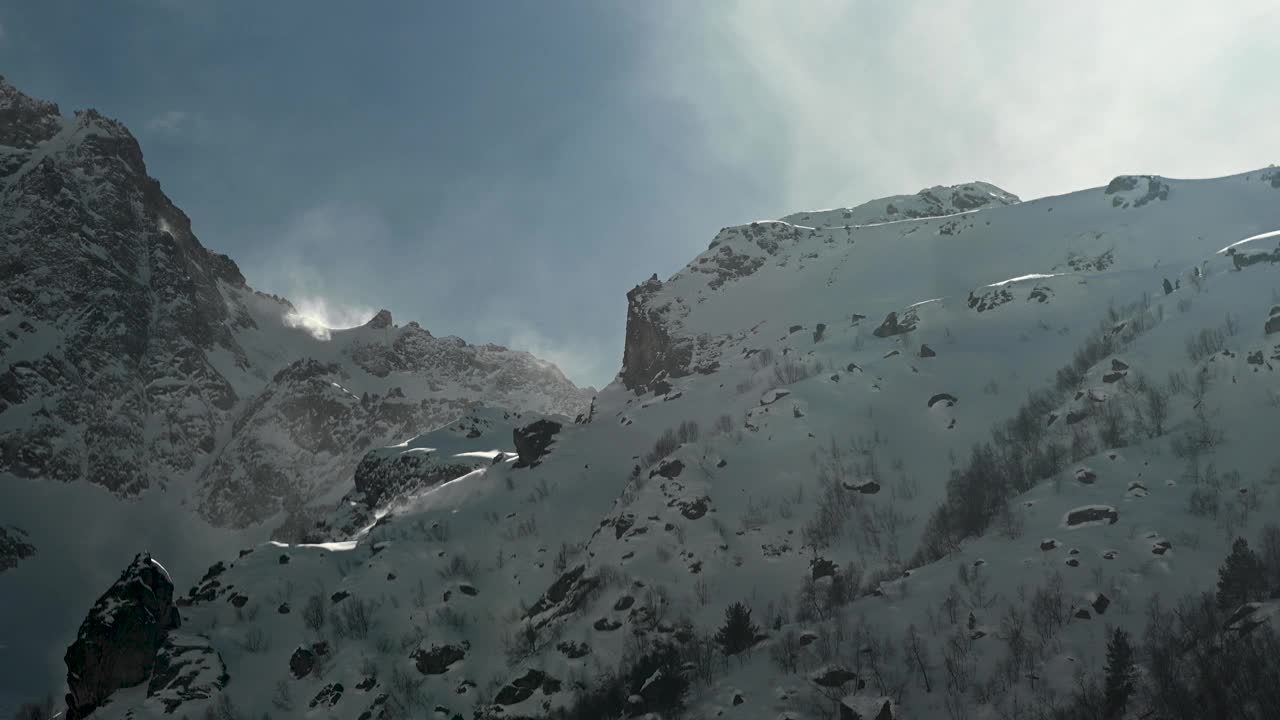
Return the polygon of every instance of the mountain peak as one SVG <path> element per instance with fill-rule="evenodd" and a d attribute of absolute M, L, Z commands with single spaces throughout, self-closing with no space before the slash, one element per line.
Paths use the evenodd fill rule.
<path fill-rule="evenodd" d="M 31 97 L 20 91 L 2 75 L 0 75 L 0 145 L 15 147 L 25 149 L 30 148 L 53 137 L 61 127 L 61 114 L 57 104 Z"/>
<path fill-rule="evenodd" d="M 381 309 L 374 317 L 365 324 L 365 327 L 373 329 L 382 329 L 392 326 L 393 322 L 392 315 L 390 311 L 386 309 Z"/>

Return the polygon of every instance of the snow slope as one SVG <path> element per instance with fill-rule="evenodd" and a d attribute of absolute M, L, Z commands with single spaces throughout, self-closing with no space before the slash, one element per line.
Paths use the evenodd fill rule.
<path fill-rule="evenodd" d="M 264 545 L 219 567 L 188 593 L 183 632 L 208 639 L 231 679 L 211 692 L 246 714 L 465 717 L 538 717 L 572 702 L 574 691 L 661 638 L 689 647 L 709 641 L 730 602 L 746 601 L 764 630 L 755 652 L 728 662 L 692 663 L 691 717 L 828 718 L 839 698 L 871 708 L 890 695 L 903 717 L 945 717 L 947 701 L 972 707 L 976 718 L 1070 691 L 1075 669 L 1100 665 L 1106 624 L 1140 631 L 1145 602 L 1210 586 L 1234 535 L 1253 536 L 1280 504 L 1280 467 L 1271 448 L 1280 393 L 1280 266 L 1280 171 L 1270 169 L 1207 181 L 1121 176 L 1107 186 L 1024 203 L 996 202 L 957 214 L 846 226 L 822 212 L 724 229 L 702 255 L 664 283 L 654 278 L 631 291 L 624 368 L 598 397 L 590 423 L 565 423 L 537 464 L 483 462 L 454 481 L 420 488 L 345 544 Z M 965 467 L 974 443 L 990 441 L 992 426 L 1017 416 L 1034 390 L 1044 401 L 1025 417 L 1059 453 L 991 529 L 934 561 L 911 568 L 952 471 Z M 1008 612 L 1025 611 L 1038 596 L 1049 619 L 1016 662 L 1008 663 Z M 394 458 L 429 447 L 448 454 L 513 448 L 484 437 L 464 449 L 453 432 L 381 451 Z M 102 716 L 162 717 L 158 704 L 135 689 L 97 712 Z M 918 636 L 933 670 L 934 693 L 903 663 L 903 638 Z M 1168 418 L 1139 420 L 1144 386 L 1169 388 Z M 998 692 L 942 692 L 944 651 L 973 686 Z M 835 575 L 856 591 L 827 606 Z M 789 643 L 794 664 L 770 662 Z M 642 711 L 653 676 L 632 698 Z M 200 712 L 205 700 L 190 700 L 181 712 Z M 1079 375 L 1060 379 L 1076 357 Z"/>

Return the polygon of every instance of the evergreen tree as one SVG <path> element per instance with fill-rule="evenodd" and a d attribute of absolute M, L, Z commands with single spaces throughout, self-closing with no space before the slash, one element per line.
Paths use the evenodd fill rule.
<path fill-rule="evenodd" d="M 1105 671 L 1104 716 L 1109 720 L 1117 720 L 1122 717 L 1135 688 L 1134 683 L 1135 674 L 1134 651 L 1127 632 L 1117 627 L 1108 642 L 1106 654 L 1107 660 Z"/>
<path fill-rule="evenodd" d="M 734 655 L 753 646 L 760 627 L 751 621 L 751 609 L 741 602 L 736 602 L 725 609 L 725 624 L 716 632 L 715 639 L 725 655 Z"/>
<path fill-rule="evenodd" d="M 1217 598 L 1218 606 L 1225 610 L 1232 610 L 1244 603 L 1261 599 L 1265 594 L 1264 568 L 1261 560 L 1256 553 L 1249 548 L 1247 541 L 1243 538 L 1238 538 L 1233 542 L 1232 551 L 1219 571 Z"/>

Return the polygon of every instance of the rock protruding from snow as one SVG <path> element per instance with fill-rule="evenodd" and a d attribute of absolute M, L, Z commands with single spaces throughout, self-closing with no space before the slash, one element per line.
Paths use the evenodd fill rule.
<path fill-rule="evenodd" d="M 24 149 L 28 149 L 53 137 L 61 128 L 61 115 L 58 106 L 54 103 L 32 98 L 19 91 L 2 76 L 0 76 L 0 145 Z"/>
<path fill-rule="evenodd" d="M 212 699 L 215 693 L 225 687 L 229 679 L 221 656 L 211 646 L 207 638 L 172 632 L 156 656 L 156 663 L 147 690 L 148 703 L 159 703 L 167 714 L 173 714 L 189 702 Z"/>
<path fill-rule="evenodd" d="M 542 419 L 523 427 L 513 430 L 513 441 L 519 458 L 515 467 L 532 467 L 538 465 L 542 457 L 546 455 L 557 434 L 561 431 L 562 427 L 560 423 L 546 419 Z"/>
<path fill-rule="evenodd" d="M 841 699 L 839 720 L 895 720 L 896 716 L 894 712 L 892 700 L 886 697 L 874 697 L 851 695 Z"/>
<path fill-rule="evenodd" d="M 0 572 L 16 567 L 18 562 L 35 554 L 36 548 L 27 541 L 27 532 L 15 526 L 0 526 Z"/>
<path fill-rule="evenodd" d="M 833 227 L 862 225 L 921 218 L 941 217 L 988 207 L 997 207 L 1021 202 L 1018 197 L 989 183 L 973 182 L 952 186 L 936 186 L 922 190 L 914 195 L 900 195 L 877 199 L 853 207 L 796 213 L 783 218 L 783 222 L 812 227 Z"/>
<path fill-rule="evenodd" d="M 1119 516 L 1114 507 L 1102 505 L 1093 505 L 1074 509 L 1067 514 L 1064 523 L 1067 527 L 1075 528 L 1087 525 L 1104 524 L 1114 524 L 1119 521 Z"/>
<path fill-rule="evenodd" d="M 883 338 L 907 333 L 915 330 L 918 321 L 916 312 L 909 310 L 899 319 L 898 313 L 893 311 L 889 312 L 884 321 L 872 332 L 876 337 Z"/>
<path fill-rule="evenodd" d="M 157 663 L 157 653 L 164 644 L 169 632 L 180 625 L 180 616 L 173 602 L 173 585 L 166 571 L 148 554 L 138 554 L 120 577 L 94 605 L 79 629 L 76 639 L 66 651 L 68 717 L 72 720 L 84 717 L 102 704 L 116 690 L 141 684 L 150 678 Z"/>
<path fill-rule="evenodd" d="M 673 337 L 661 312 L 648 307 L 648 299 L 663 287 L 656 274 L 627 293 L 628 311 L 621 378 L 624 385 L 638 394 L 646 392 L 651 384 L 667 378 L 677 378 L 688 374 L 688 366 L 692 358 L 692 348 L 686 340 Z"/>
<path fill-rule="evenodd" d="M 1115 178 L 1108 184 L 1104 191 L 1104 195 L 1113 196 L 1112 205 L 1118 208 L 1140 207 L 1156 200 L 1167 200 L 1170 188 L 1168 183 L 1161 178 L 1150 175 L 1122 175 Z"/>
<path fill-rule="evenodd" d="M 424 675 L 437 675 L 445 673 L 451 665 L 464 659 L 466 655 L 466 647 L 452 644 L 438 645 L 432 644 L 429 648 L 420 648 L 415 651 L 412 657 L 419 672 Z"/>
<path fill-rule="evenodd" d="M 1272 307 L 1269 313 L 1268 318 L 1264 326 L 1264 331 L 1266 335 L 1280 332 L 1280 304 Z"/>

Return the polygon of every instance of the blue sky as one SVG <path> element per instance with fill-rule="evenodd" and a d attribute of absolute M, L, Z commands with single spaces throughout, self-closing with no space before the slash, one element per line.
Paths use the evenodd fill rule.
<path fill-rule="evenodd" d="M 693 258 L 722 226 L 974 179 L 991 181 L 1026 198 L 1100 185 L 1119 172 L 1154 172 L 1177 177 L 1218 175 L 1265 166 L 1280 156 L 1280 100 L 1270 75 L 1280 64 L 1280 17 L 1268 2 L 1239 2 L 1226 14 L 1205 3 L 1086 3 L 1068 8 L 992 0 L 904 3 L 474 1 L 465 3 L 128 0 L 110 3 L 0 1 L 0 71 L 28 93 L 57 101 L 65 112 L 91 106 L 126 122 L 140 139 L 151 172 L 189 216 L 203 244 L 236 258 L 251 282 L 339 325 L 360 323 L 382 306 L 437 333 L 528 349 L 557 362 L 579 384 L 605 385 L 620 366 L 627 290 L 653 273 L 665 278 Z"/>

